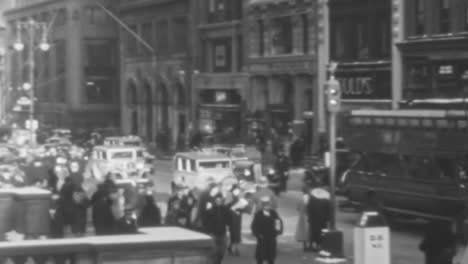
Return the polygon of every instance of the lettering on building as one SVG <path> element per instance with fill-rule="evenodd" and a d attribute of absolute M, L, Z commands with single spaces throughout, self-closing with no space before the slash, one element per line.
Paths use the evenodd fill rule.
<path fill-rule="evenodd" d="M 373 95 L 375 91 L 374 92 L 373 85 L 373 81 L 371 77 L 352 77 L 348 78 L 340 78 L 338 79 L 341 85 L 343 95 L 348 95 L 354 96 L 358 95 L 364 95 L 366 96 Z"/>

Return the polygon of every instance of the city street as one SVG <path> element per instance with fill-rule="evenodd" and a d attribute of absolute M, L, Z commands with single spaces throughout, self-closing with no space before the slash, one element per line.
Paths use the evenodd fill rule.
<path fill-rule="evenodd" d="M 301 184 L 299 177 L 293 177 L 289 183 L 289 191 L 281 196 L 279 200 L 279 212 L 285 224 L 285 230 L 283 235 L 279 237 L 279 251 L 277 263 L 311 263 L 314 256 L 313 253 L 303 253 L 301 244 L 296 242 L 294 238 L 294 234 L 298 217 L 296 209 L 296 205 L 301 198 L 300 188 Z M 399 221 L 394 227 L 391 234 L 391 246 L 392 264 L 406 264 L 423 263 L 423 256 L 418 248 L 421 237 L 422 223 L 416 221 L 408 222 Z M 169 189 L 171 177 L 171 161 L 165 160 L 159 160 L 155 163 L 156 169 L 156 174 L 154 179 L 158 202 L 164 214 L 165 211 L 165 202 L 169 195 Z M 353 227 L 360 215 L 356 212 L 344 212 L 338 211 L 337 216 L 337 227 L 344 232 L 344 244 L 346 257 L 352 260 L 353 252 Z M 245 215 L 243 219 L 243 242 L 241 256 L 239 257 L 227 256 L 225 263 L 254 263 L 254 255 L 255 241 L 250 234 L 251 215 Z"/>

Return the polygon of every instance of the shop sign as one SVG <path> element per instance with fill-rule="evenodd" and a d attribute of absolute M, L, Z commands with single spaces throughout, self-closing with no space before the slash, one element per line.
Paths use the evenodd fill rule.
<path fill-rule="evenodd" d="M 342 94 L 343 99 L 367 100 L 378 99 L 391 99 L 391 80 L 389 72 L 385 71 L 385 72 L 372 73 L 355 75 L 347 74 L 347 76 L 340 76 L 340 74 L 337 74 L 337 78 L 339 81 L 341 86 Z"/>

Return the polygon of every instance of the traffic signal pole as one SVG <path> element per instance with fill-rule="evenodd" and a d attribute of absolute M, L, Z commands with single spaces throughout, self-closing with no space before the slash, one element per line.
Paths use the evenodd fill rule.
<path fill-rule="evenodd" d="M 337 115 L 340 110 L 341 100 L 341 88 L 339 82 L 335 78 L 335 72 L 337 67 L 337 63 L 330 63 L 329 68 L 330 77 L 326 84 L 327 103 L 329 122 L 329 165 L 329 170 L 330 174 L 329 179 L 330 183 L 330 209 L 329 216 L 330 220 L 328 229 L 321 230 L 323 238 L 322 243 L 322 250 L 315 259 L 315 263 L 334 263 L 339 264 L 346 263 L 346 259 L 343 252 L 343 233 L 336 229 L 336 178 L 336 125 Z"/>

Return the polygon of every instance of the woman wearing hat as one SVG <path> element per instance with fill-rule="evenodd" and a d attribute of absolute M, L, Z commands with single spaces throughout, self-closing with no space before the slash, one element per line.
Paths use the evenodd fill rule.
<path fill-rule="evenodd" d="M 277 212 L 273 208 L 269 197 L 261 197 L 261 210 L 257 211 L 254 216 L 251 226 L 251 230 L 253 234 L 257 239 L 257 243 L 255 255 L 257 264 L 263 264 L 265 261 L 269 264 L 273 264 L 276 258 L 277 248 L 277 236 L 283 233 L 283 223 Z"/>

